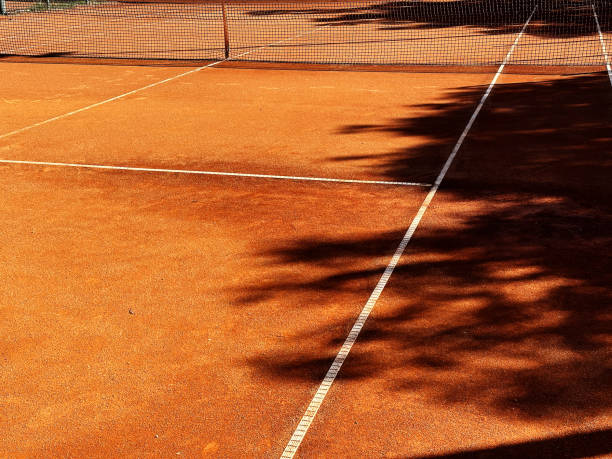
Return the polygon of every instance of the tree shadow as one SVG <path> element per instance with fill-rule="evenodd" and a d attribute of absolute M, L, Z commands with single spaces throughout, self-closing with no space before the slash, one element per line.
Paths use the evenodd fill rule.
<path fill-rule="evenodd" d="M 425 456 L 412 459 L 506 459 L 543 458 L 574 459 L 599 456 L 612 453 L 612 430 L 598 430 L 586 433 L 579 433 L 541 440 L 530 441 L 517 444 L 504 445 L 487 449 L 465 451 L 456 453 L 431 456 Z"/>
<path fill-rule="evenodd" d="M 612 30 L 612 13 L 609 0 L 527 0 L 519 2 L 511 0 L 488 0 L 420 1 L 408 1 L 372 3 L 351 7 L 319 7 L 283 9 L 265 9 L 253 10 L 248 14 L 256 16 L 297 15 L 311 16 L 313 22 L 333 26 L 353 26 L 373 21 L 379 23 L 382 29 L 388 29 L 390 25 L 394 31 L 405 28 L 414 29 L 440 29 L 461 26 L 479 29 L 482 33 L 495 34 L 516 33 L 538 5 L 531 22 L 533 26 L 526 33 L 543 37 L 575 37 L 598 34 L 593 17 L 593 6 L 597 9 L 603 32 Z"/>
<path fill-rule="evenodd" d="M 592 74 L 560 78 L 536 79 L 498 85 L 475 124 L 416 235 L 383 294 L 384 307 L 367 324 L 339 377 L 345 379 L 383 378 L 389 391 L 416 391 L 434 401 L 453 404 L 475 403 L 489 413 L 530 421 L 561 420 L 578 422 L 609 411 L 612 406 L 612 332 L 612 257 L 609 249 L 612 244 L 612 166 L 611 155 L 612 89 L 606 75 Z M 392 254 L 406 228 L 343 240 L 293 240 L 261 256 L 268 263 L 287 267 L 305 263 L 326 273 L 311 282 L 272 282 L 246 286 L 242 304 L 277 296 L 289 301 L 306 292 L 340 292 L 352 289 L 355 281 L 383 274 L 378 268 L 360 268 L 382 253 Z M 444 99 L 449 102 L 426 106 L 429 115 L 399 118 L 385 124 L 343 126 L 338 135 L 349 135 L 374 130 L 429 139 L 420 147 L 352 159 L 372 163 L 391 180 L 404 180 L 425 163 L 437 173 L 466 122 L 483 88 L 468 87 L 455 90 Z M 268 376 L 319 381 L 329 366 L 330 357 L 294 351 L 255 358 L 250 364 Z M 332 355 L 347 335 L 330 338 L 329 329 L 317 329 L 294 337 L 295 341 L 322 339 Z M 328 328 L 352 326 L 340 320 Z"/>

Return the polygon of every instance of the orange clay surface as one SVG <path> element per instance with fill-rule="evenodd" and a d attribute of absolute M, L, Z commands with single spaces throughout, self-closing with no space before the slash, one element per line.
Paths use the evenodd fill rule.
<path fill-rule="evenodd" d="M 0 398 L 0 455 L 102 457 L 278 457 L 424 197 L 427 188 L 337 184 L 109 171 L 0 164 L 0 279 L 0 385 L 6 389 Z M 611 453 L 610 322 L 610 169 L 609 164 L 612 88 L 603 74 L 562 77 L 514 75 L 501 78 L 346 363 L 298 453 L 299 457 L 600 457 Z M 213 69 L 0 140 L 0 159 L 67 162 L 386 180 L 433 181 L 492 75 L 356 73 Z M 5 133 L 178 73 L 181 69 L 3 64 L 21 108 L 1 113 Z M 62 84 L 81 71 L 85 88 Z M 37 79 L 59 83 L 31 90 Z"/>
<path fill-rule="evenodd" d="M 4 81 L 0 90 L 0 124 L 2 128 L 1 134 L 59 115 L 152 83 L 180 73 L 176 69 L 153 67 L 144 68 L 132 67 L 97 66 L 68 66 L 21 64 L 2 64 L 2 72 Z"/>
<path fill-rule="evenodd" d="M 612 146 L 612 88 L 606 75 L 589 75 L 567 78 L 503 75 L 480 116 L 364 330 L 302 446 L 301 457 L 567 458 L 612 456 L 612 391 L 610 374 L 612 334 L 612 259 L 610 255 L 612 172 L 609 156 Z M 465 104 L 471 104 L 471 90 L 459 90 L 450 104 L 440 106 L 435 114 L 414 124 L 402 120 L 407 138 L 428 130 L 430 124 L 446 125 Z M 347 264 L 345 276 L 352 280 L 369 274 Z M 316 357 L 304 352 L 298 356 L 304 368 Z M 273 373 L 282 379 L 283 360 Z M 385 236 L 372 232 L 370 242 Z M 355 250 L 367 241 L 354 241 Z"/>
<path fill-rule="evenodd" d="M 405 160 L 402 172 L 405 181 L 432 180 L 448 153 L 448 145 L 456 139 L 464 127 L 460 125 L 470 114 L 471 107 L 466 107 L 455 122 L 432 128 L 431 132 L 408 138 L 400 132 L 361 128 L 392 122 L 399 117 L 418 118 L 431 112 L 437 104 L 448 102 L 447 95 L 457 87 L 472 87 L 484 84 L 491 78 L 487 74 L 453 76 L 430 74 L 415 75 L 375 73 L 268 71 L 240 69 L 207 69 L 72 116 L 5 139 L 0 139 L 0 151 L 4 159 L 68 162 L 162 168 L 171 168 L 362 179 L 386 180 L 389 174 L 398 174 L 395 158 L 405 158 L 411 149 L 436 141 L 427 156 Z M 52 65 L 29 66 L 33 72 L 70 72 L 79 66 Z M 26 110 L 4 114 L 15 126 L 20 119 L 23 127 L 33 122 Z M 90 92 L 100 100 L 108 98 L 108 92 L 94 83 Z M 117 94 L 132 90 L 135 83 L 125 78 L 124 90 L 118 88 Z M 160 69 L 130 68 L 141 73 L 154 74 Z M 9 64 L 7 68 L 22 71 L 29 64 Z M 49 102 L 49 115 L 57 115 L 56 107 Z M 101 66 L 105 74 L 110 72 L 107 66 Z M 107 79 L 114 80 L 117 76 L 111 73 Z M 121 75 L 121 68 L 110 68 Z M 173 69 L 174 74 L 182 73 L 182 69 Z"/>

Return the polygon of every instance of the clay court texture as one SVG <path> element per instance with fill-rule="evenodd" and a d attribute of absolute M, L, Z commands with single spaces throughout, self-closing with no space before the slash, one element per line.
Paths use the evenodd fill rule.
<path fill-rule="evenodd" d="M 0 457 L 228 457 L 557 458 L 612 456 L 612 257 L 610 253 L 612 222 L 612 71 L 608 59 L 609 22 L 600 21 L 596 35 L 568 38 L 585 44 L 590 60 L 554 67 L 552 49 L 545 67 L 519 67 L 534 42 L 552 41 L 528 23 L 529 11 L 522 25 L 506 32 L 480 67 L 403 68 L 299 66 L 276 62 L 263 42 L 242 51 L 246 59 L 205 59 L 197 65 L 143 62 L 69 63 L 43 52 L 13 53 L 0 62 L 0 373 Z M 335 65 L 338 47 L 326 51 L 314 46 Z"/>

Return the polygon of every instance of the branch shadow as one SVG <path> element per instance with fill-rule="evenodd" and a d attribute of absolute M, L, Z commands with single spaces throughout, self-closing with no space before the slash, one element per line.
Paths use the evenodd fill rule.
<path fill-rule="evenodd" d="M 612 90 L 606 75 L 590 74 L 498 85 L 470 133 L 423 223 L 384 291 L 385 309 L 369 320 L 339 377 L 343 379 L 383 379 L 390 391 L 417 391 L 433 401 L 448 404 L 473 403 L 494 414 L 527 421 L 570 420 L 580 422 L 612 409 L 612 290 L 612 230 L 612 133 Z M 305 292 L 347 291 L 357 280 L 381 276 L 378 268 L 356 268 L 384 253 L 390 257 L 406 228 L 349 239 L 294 240 L 261 255 L 266 263 L 281 266 L 305 264 L 326 273 L 311 282 L 272 282 L 246 286 L 241 306 L 278 296 L 289 302 Z M 426 106 L 428 115 L 416 117 L 405 116 L 379 125 L 356 125 L 339 128 L 339 136 L 377 130 L 408 138 L 414 136 L 428 139 L 424 146 L 351 160 L 371 162 L 391 180 L 404 180 L 425 164 L 437 172 L 466 122 L 466 110 L 484 89 L 471 87 L 456 89 L 440 104 Z M 332 358 L 294 351 L 264 355 L 248 363 L 268 377 L 320 381 Z M 351 326 L 341 321 L 294 337 L 297 344 L 305 339 L 323 340 L 331 356 L 347 335 L 330 338 L 329 328 Z"/>

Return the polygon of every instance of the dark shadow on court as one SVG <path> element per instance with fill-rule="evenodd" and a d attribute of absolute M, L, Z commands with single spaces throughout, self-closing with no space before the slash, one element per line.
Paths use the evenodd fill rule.
<path fill-rule="evenodd" d="M 449 454 L 425 456 L 410 459 L 510 459 L 543 458 L 572 459 L 600 456 L 612 453 L 612 430 L 597 430 L 586 433 L 580 433 L 534 441 L 530 441 L 516 444 L 504 445 L 487 449 L 472 450 Z"/>
<path fill-rule="evenodd" d="M 489 99 L 385 291 L 340 374 L 341 379 L 377 380 L 389 391 L 412 391 L 436 404 L 471 405 L 496 416 L 530 422 L 554 420 L 580 423 L 612 409 L 612 255 L 612 160 L 612 89 L 606 74 L 593 74 L 498 85 Z M 378 280 L 382 270 L 353 268 L 386 253 L 389 260 L 406 228 L 395 231 L 350 239 L 292 241 L 261 257 L 269 263 L 287 266 L 307 263 L 315 269 L 323 267 L 333 272 L 309 283 L 275 281 L 246 287 L 242 304 L 277 297 L 288 303 L 306 291 L 333 293 L 353 289 L 357 280 Z M 436 175 L 465 124 L 483 88 L 461 88 L 446 97 L 447 103 L 427 106 L 429 116 L 399 118 L 381 125 L 344 126 L 339 130 L 344 136 L 375 129 L 400 136 L 428 138 L 424 147 L 383 153 L 373 158 L 389 180 L 405 180 L 425 162 Z M 295 345 L 307 339 L 327 342 L 327 355 L 294 352 L 265 354 L 249 363 L 267 376 L 320 382 L 353 322 L 338 321 L 295 337 Z M 493 454 L 455 457 L 505 457 Z M 516 450 L 529 451 L 529 445 Z"/>

